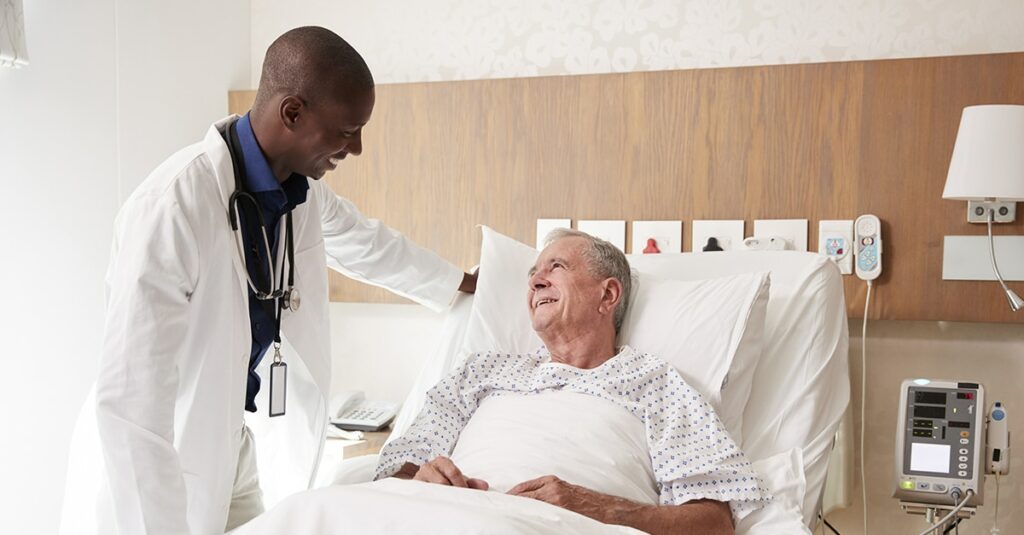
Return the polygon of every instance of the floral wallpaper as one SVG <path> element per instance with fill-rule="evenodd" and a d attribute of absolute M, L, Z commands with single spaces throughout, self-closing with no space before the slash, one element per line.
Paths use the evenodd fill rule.
<path fill-rule="evenodd" d="M 28 58 L 25 48 L 24 17 L 22 6 L 22 0 L 0 0 L 0 67 L 20 67 L 28 63 Z"/>
<path fill-rule="evenodd" d="M 318 24 L 331 28 L 350 41 L 365 56 L 379 82 L 426 81 L 757 65 L 1024 51 L 1024 0 L 517 0 L 378 0 L 371 2 L 304 0 L 282 3 L 271 0 L 251 0 L 254 87 L 265 47 L 284 30 L 304 24 Z"/>

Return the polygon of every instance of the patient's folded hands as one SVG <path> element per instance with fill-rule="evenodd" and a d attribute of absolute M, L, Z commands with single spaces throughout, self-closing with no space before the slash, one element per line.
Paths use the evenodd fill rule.
<path fill-rule="evenodd" d="M 520 483 L 509 490 L 507 494 L 530 498 L 546 502 L 575 512 L 606 523 L 614 523 L 609 517 L 610 509 L 614 506 L 621 506 L 632 503 L 626 500 L 602 494 L 580 486 L 571 484 L 553 475 L 548 475 Z"/>
<path fill-rule="evenodd" d="M 507 494 L 539 500 L 583 515 L 607 524 L 626 525 L 654 535 L 677 533 L 680 526 L 688 526 L 691 532 L 709 535 L 734 535 L 734 526 L 728 503 L 711 500 L 694 500 L 678 505 L 652 505 L 642 504 L 616 496 L 607 495 L 581 486 L 569 483 L 553 475 L 548 475 L 520 483 L 509 490 Z"/>
<path fill-rule="evenodd" d="M 481 479 L 465 477 L 455 464 L 448 457 L 439 456 L 421 466 L 408 462 L 393 476 L 402 479 L 411 479 L 444 485 L 482 490 L 486 490 L 490 487 L 487 482 Z"/>

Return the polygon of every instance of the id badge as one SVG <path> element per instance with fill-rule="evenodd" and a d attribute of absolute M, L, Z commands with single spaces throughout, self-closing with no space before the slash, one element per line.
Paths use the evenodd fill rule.
<path fill-rule="evenodd" d="M 286 385 L 287 365 L 283 362 L 276 362 L 270 365 L 270 388 L 269 397 L 270 401 L 269 414 L 270 417 L 281 416 L 285 414 L 286 402 Z"/>

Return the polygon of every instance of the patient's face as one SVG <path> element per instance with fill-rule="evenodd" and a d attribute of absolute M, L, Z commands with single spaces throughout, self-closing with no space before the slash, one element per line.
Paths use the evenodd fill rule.
<path fill-rule="evenodd" d="M 542 251 L 530 273 L 528 293 L 528 306 L 533 328 L 543 339 L 545 335 L 570 334 L 575 330 L 592 329 L 600 317 L 599 310 L 603 293 L 601 281 L 591 273 L 586 258 L 582 255 L 587 240 L 577 237 L 567 237 L 555 241 Z"/>

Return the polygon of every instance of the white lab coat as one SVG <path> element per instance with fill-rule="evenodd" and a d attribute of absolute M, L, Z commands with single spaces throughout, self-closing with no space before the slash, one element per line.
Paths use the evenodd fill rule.
<path fill-rule="evenodd" d="M 228 201 L 235 184 L 230 155 L 220 133 L 232 118 L 213 124 L 203 141 L 179 151 L 156 169 L 125 203 L 116 220 L 115 238 L 107 278 L 107 313 L 99 377 L 80 419 L 73 440 L 62 524 L 62 533 L 189 534 L 223 533 L 235 477 L 251 344 L 246 276 L 227 217 Z M 324 437 L 331 373 L 327 265 L 353 278 L 385 287 L 440 311 L 449 304 L 461 280 L 462 271 L 377 222 L 363 217 L 350 202 L 335 195 L 320 181 L 311 180 L 307 201 L 294 210 L 295 283 L 303 300 L 298 312 L 283 312 L 282 332 L 293 352 L 284 354 L 288 369 L 288 405 L 285 417 L 267 419 L 265 405 L 259 405 L 263 422 L 252 422 L 262 463 L 291 474 L 274 480 L 294 483 L 288 491 L 300 491 L 314 478 Z"/>

